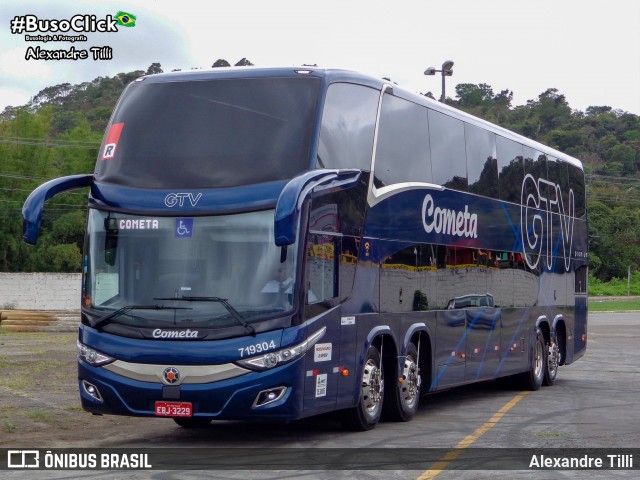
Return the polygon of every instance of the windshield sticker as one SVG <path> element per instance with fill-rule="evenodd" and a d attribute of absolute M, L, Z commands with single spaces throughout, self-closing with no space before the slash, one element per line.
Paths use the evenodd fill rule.
<path fill-rule="evenodd" d="M 111 125 L 105 141 L 104 149 L 102 157 L 102 160 L 107 160 L 113 158 L 115 155 L 117 144 L 119 140 L 122 130 L 124 126 L 124 123 L 117 123 Z"/>
<path fill-rule="evenodd" d="M 187 238 L 192 237 L 193 227 L 193 218 L 176 218 L 175 238 Z"/>

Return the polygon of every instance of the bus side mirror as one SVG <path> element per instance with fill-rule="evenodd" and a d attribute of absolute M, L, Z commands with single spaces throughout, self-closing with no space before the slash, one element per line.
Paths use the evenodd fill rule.
<path fill-rule="evenodd" d="M 351 169 L 338 170 L 332 169 L 319 169 L 302 173 L 288 182 L 280 194 L 276 207 L 275 216 L 275 246 L 285 246 L 295 243 L 300 212 L 304 203 L 310 196 L 313 191 L 332 190 L 340 190 L 350 188 L 357 184 L 361 174 L 361 170 Z"/>
<path fill-rule="evenodd" d="M 71 190 L 91 186 L 93 179 L 93 174 L 87 175 L 75 175 L 58 178 L 47 182 L 36 188 L 28 197 L 23 205 L 22 211 L 23 225 L 23 241 L 32 245 L 36 244 L 39 234 L 39 230 L 45 201 L 56 195 Z"/>

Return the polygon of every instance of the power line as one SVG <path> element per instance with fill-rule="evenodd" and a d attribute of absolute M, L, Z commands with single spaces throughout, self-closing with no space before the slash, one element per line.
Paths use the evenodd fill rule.
<path fill-rule="evenodd" d="M 598 174 L 585 174 L 585 179 L 588 180 L 592 179 L 596 180 L 600 179 L 604 179 L 612 181 L 629 182 L 636 182 L 640 183 L 640 178 L 636 177 L 623 177 L 613 176 Z"/>
<path fill-rule="evenodd" d="M 8 136 L 0 135 L 0 144 L 35 146 L 50 148 L 67 148 L 90 149 L 98 149 L 101 144 L 94 141 L 70 140 L 45 138 L 30 137 Z"/>

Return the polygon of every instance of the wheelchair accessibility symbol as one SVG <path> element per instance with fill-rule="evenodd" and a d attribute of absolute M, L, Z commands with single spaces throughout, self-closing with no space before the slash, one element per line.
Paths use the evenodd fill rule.
<path fill-rule="evenodd" d="M 193 227 L 193 218 L 176 218 L 175 237 L 178 238 L 183 238 L 192 237 Z"/>

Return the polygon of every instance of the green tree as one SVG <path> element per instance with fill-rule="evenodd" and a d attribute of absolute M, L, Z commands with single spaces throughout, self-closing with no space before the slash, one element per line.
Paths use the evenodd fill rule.
<path fill-rule="evenodd" d="M 146 72 L 145 71 L 145 75 L 149 75 L 163 73 L 163 71 L 160 63 L 152 63 L 148 68 Z"/>
<path fill-rule="evenodd" d="M 248 60 L 248 59 L 243 57 L 243 58 L 236 63 L 235 66 L 252 66 L 255 65 Z"/>
<path fill-rule="evenodd" d="M 212 68 L 226 67 L 230 67 L 231 66 L 229 62 L 227 60 L 223 59 L 218 59 L 212 64 Z"/>

